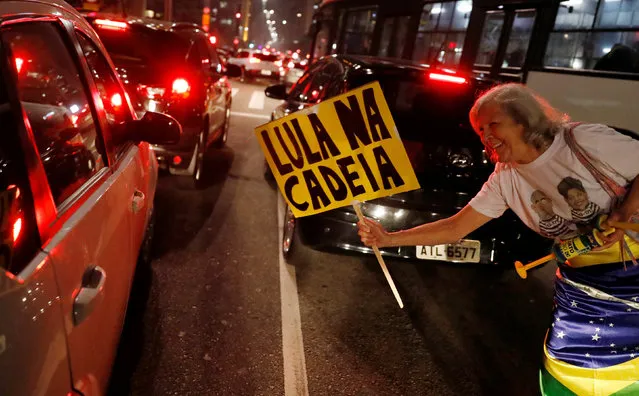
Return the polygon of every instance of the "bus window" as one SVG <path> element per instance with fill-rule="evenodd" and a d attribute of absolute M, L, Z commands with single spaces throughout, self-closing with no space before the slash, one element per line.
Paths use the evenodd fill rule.
<path fill-rule="evenodd" d="M 492 11 L 487 13 L 481 37 L 480 45 L 477 57 L 475 63 L 478 65 L 485 65 L 489 66 L 493 64 L 499 45 L 502 30 L 504 25 L 505 13 L 502 11 Z"/>
<path fill-rule="evenodd" d="M 536 14 L 536 10 L 519 10 L 515 12 L 513 26 L 509 38 L 508 44 L 503 62 L 502 67 L 508 67 L 521 68 L 524 63 L 533 29 Z"/>

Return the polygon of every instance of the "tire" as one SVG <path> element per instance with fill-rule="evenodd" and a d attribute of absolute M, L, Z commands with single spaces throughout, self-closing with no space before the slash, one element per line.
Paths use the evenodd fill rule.
<path fill-rule="evenodd" d="M 242 82 L 246 82 L 247 77 L 246 73 L 246 69 L 243 65 L 241 68 L 241 72 L 240 81 Z"/>
<path fill-rule="evenodd" d="M 290 208 L 287 205 L 283 224 L 283 231 L 281 245 L 282 253 L 284 258 L 290 258 L 295 247 L 293 243 L 295 238 L 296 220 Z"/>
<path fill-rule="evenodd" d="M 265 180 L 270 182 L 275 180 L 275 178 L 266 160 L 264 160 L 264 178 Z"/>
<path fill-rule="evenodd" d="M 194 184 L 197 189 L 203 188 L 205 185 L 205 167 L 204 167 L 206 160 L 206 141 L 205 132 L 201 132 L 199 136 L 198 141 L 196 145 L 195 155 L 197 156 L 195 163 L 195 167 L 193 171 L 193 176 Z"/>
<path fill-rule="evenodd" d="M 226 110 L 225 114 L 225 118 L 222 135 L 221 135 L 219 139 L 215 142 L 214 147 L 219 149 L 223 148 L 226 144 L 228 136 L 228 132 L 230 125 L 231 108 L 231 104 L 230 103 Z"/>

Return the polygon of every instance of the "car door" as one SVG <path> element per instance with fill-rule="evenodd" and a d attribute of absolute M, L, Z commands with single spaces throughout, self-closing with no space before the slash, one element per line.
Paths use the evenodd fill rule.
<path fill-rule="evenodd" d="M 205 92 L 205 109 L 208 125 L 207 144 L 216 138 L 215 132 L 221 131 L 221 129 L 224 124 L 224 117 L 225 113 L 223 93 L 218 82 L 221 77 L 213 67 L 210 50 L 209 49 L 210 45 L 205 36 L 199 34 L 195 36 L 193 48 L 189 56 L 194 58 L 194 63 L 198 65 L 204 82 Z"/>
<path fill-rule="evenodd" d="M 41 166 L 33 166 L 40 161 L 32 141 L 27 135 L 23 120 L 23 115 L 16 97 L 8 91 L 13 88 L 11 75 L 22 67 L 22 57 L 8 59 L 0 41 L 0 109 L 0 127 L 0 190 L 0 395 L 72 395 L 65 330 L 60 299 L 52 263 L 47 254 L 40 250 L 40 238 L 37 219 L 46 217 L 46 207 L 36 214 L 38 187 L 38 174 L 43 172 Z M 36 188 L 32 190 L 32 179 Z"/>
<path fill-rule="evenodd" d="M 90 74 L 90 80 L 96 88 L 105 116 L 103 128 L 108 132 L 104 134 L 108 141 L 109 155 L 112 159 L 111 167 L 116 171 L 121 170 L 127 180 L 134 180 L 134 182 L 123 186 L 127 191 L 127 195 L 132 197 L 132 230 L 132 247 L 135 253 L 140 249 L 153 209 L 155 189 L 157 182 L 157 163 L 148 143 L 140 143 L 136 144 L 127 137 L 119 135 L 120 125 L 133 119 L 133 113 L 128 103 L 126 92 L 118 78 L 113 66 L 109 62 L 106 54 L 94 40 L 86 33 L 76 30 L 76 35 Z"/>
<path fill-rule="evenodd" d="M 224 73 L 224 68 L 222 62 L 217 53 L 213 44 L 208 45 L 210 64 L 209 74 L 210 72 L 213 80 L 215 93 L 215 97 L 213 105 L 215 122 L 212 128 L 209 138 L 210 142 L 216 141 L 224 131 L 224 127 L 227 117 L 230 117 L 230 106 L 231 91 L 228 79 Z"/>
<path fill-rule="evenodd" d="M 82 61 L 72 25 L 55 20 L 20 20 L 2 29 L 2 40 L 14 55 L 26 58 L 16 79 L 20 101 L 28 119 L 28 127 L 36 144 L 45 176 L 40 184 L 48 187 L 45 196 L 54 213 L 42 227 L 42 250 L 49 255 L 58 284 L 68 349 L 73 387 L 85 395 L 103 394 L 106 388 L 122 326 L 136 259 L 132 246 L 132 197 L 127 186 L 135 183 L 134 173 L 126 168 L 114 168 L 109 161 L 101 122 L 105 117 L 100 98 L 94 86 L 87 80 L 88 72 Z"/>

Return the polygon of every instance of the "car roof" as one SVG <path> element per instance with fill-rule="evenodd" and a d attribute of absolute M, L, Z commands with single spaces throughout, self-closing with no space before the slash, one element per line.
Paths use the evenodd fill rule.
<path fill-rule="evenodd" d="M 98 36 L 85 18 L 75 9 L 63 0 L 47 0 L 46 2 L 41 0 L 0 0 L 0 19 L 27 17 L 31 18 L 38 15 L 53 16 L 68 20 L 73 23 L 75 27 L 79 29 L 93 39 L 94 42 L 101 43 Z"/>
<path fill-rule="evenodd" d="M 148 18 L 143 18 L 131 16 L 125 17 L 117 14 L 94 12 L 83 12 L 84 17 L 88 20 L 91 21 L 98 19 L 107 19 L 115 21 L 127 22 L 131 26 L 140 29 L 146 29 L 158 31 L 185 33 L 199 34 L 206 35 L 206 32 L 196 24 L 187 22 L 174 22 Z"/>

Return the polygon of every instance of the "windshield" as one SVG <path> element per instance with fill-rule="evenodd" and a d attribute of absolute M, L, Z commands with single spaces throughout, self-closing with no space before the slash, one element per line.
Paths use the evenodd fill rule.
<path fill-rule="evenodd" d="M 260 53 L 256 53 L 252 56 L 263 61 L 274 62 L 278 60 L 279 59 L 277 55 L 269 55 Z"/>

